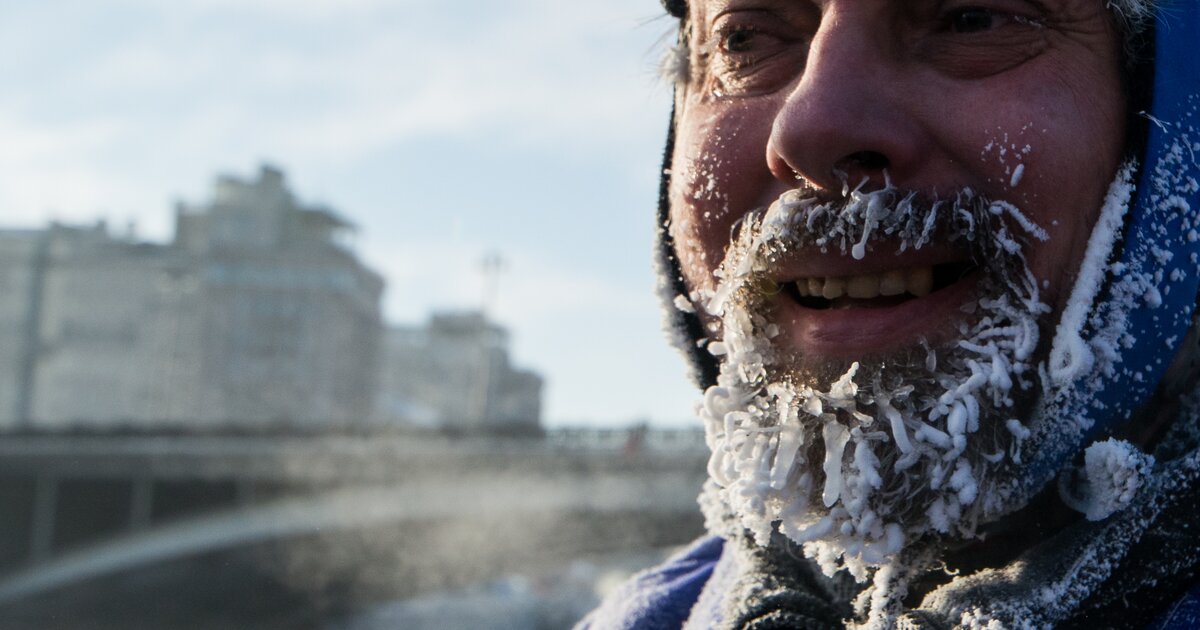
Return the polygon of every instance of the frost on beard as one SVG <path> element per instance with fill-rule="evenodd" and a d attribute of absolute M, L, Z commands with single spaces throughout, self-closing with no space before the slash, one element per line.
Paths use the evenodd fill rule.
<path fill-rule="evenodd" d="M 967 190 L 948 201 L 926 200 L 888 188 L 868 193 L 850 189 L 841 203 L 823 203 L 796 190 L 783 196 L 765 212 L 749 219 L 719 273 L 721 282 L 704 306 L 723 322 L 722 337 L 715 349 L 724 356 L 718 384 L 707 391 L 700 409 L 712 453 L 708 471 L 720 489 L 718 498 L 760 545 L 776 530 L 797 543 L 830 574 L 844 567 L 863 582 L 871 569 L 893 563 L 907 543 L 930 533 L 970 536 L 982 517 L 1006 510 L 1005 497 L 994 491 L 996 472 L 1006 462 L 1019 461 L 1024 427 L 1010 417 L 1015 391 L 1032 388 L 1030 360 L 1038 341 L 1037 318 L 1049 309 L 1039 301 L 1037 286 L 1024 264 L 1020 242 L 1046 236 L 1012 205 L 985 201 Z M 920 361 L 907 356 L 892 362 L 854 362 L 844 372 L 824 375 L 796 372 L 775 342 L 780 332 L 772 322 L 770 302 L 777 291 L 767 278 L 774 261 L 801 247 L 837 250 L 861 259 L 870 246 L 885 240 L 903 249 L 924 247 L 936 238 L 970 250 L 975 261 L 984 268 L 981 297 L 966 309 L 958 341 L 948 347 L 928 348 Z"/>

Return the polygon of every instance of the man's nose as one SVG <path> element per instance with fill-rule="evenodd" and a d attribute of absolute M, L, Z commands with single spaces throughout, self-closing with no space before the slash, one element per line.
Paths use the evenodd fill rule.
<path fill-rule="evenodd" d="M 901 64 L 887 55 L 892 46 L 887 40 L 887 34 L 848 18 L 827 15 L 811 43 L 806 64 L 799 81 L 791 89 L 775 117 L 767 149 L 768 164 L 775 177 L 793 188 L 801 179 L 820 189 L 840 191 L 845 183 L 856 187 L 864 178 L 870 178 L 874 187 L 882 186 L 887 177 L 909 179 L 920 152 L 920 123 L 907 113 L 905 93 L 906 87 L 898 70 Z"/>

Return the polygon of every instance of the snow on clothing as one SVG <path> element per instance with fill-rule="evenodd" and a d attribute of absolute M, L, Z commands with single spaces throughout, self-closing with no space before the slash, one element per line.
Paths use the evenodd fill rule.
<path fill-rule="evenodd" d="M 928 594 L 917 608 L 905 612 L 896 622 L 899 629 L 986 628 L 1142 628 L 1168 630 L 1200 627 L 1200 592 L 1196 573 L 1200 566 L 1200 527 L 1195 526 L 1196 514 L 1200 514 L 1200 390 L 1181 413 L 1181 425 L 1163 440 L 1158 467 L 1131 505 L 1101 521 L 1082 520 L 1028 550 L 1007 566 L 960 577 Z M 764 549 L 726 526 L 732 519 L 709 513 L 710 526 L 726 535 L 705 537 L 661 566 L 635 576 L 578 626 L 577 630 L 840 628 L 851 613 L 850 602 L 857 588 L 851 579 L 829 580 L 781 536 Z"/>
<path fill-rule="evenodd" d="M 897 628 L 1146 628 L 1168 630 L 1200 627 L 1200 587 L 1193 586 L 1200 563 L 1200 529 L 1191 526 L 1200 508 L 1200 441 L 1195 430 L 1200 424 L 1200 411 L 1194 398 L 1186 411 L 1184 427 L 1164 441 L 1159 468 L 1132 505 L 1103 521 L 1082 521 L 1026 552 L 1008 566 L 959 578 L 929 594 L 918 608 L 905 613 L 897 622 Z M 639 574 L 582 622 L 578 630 L 645 630 L 677 628 L 692 630 L 735 628 L 842 628 L 841 619 L 849 616 L 853 581 L 830 581 L 781 538 L 765 549 L 735 534 L 727 542 L 716 536 L 705 537 L 658 568 Z M 1172 452 L 1187 443 L 1187 453 Z"/>
<path fill-rule="evenodd" d="M 1117 475 L 1114 487 L 1075 506 L 1088 515 L 1031 548 L 1006 566 L 957 577 L 928 593 L 915 609 L 903 611 L 895 621 L 896 628 L 1152 628 L 1156 630 L 1200 627 L 1200 391 L 1197 380 L 1200 351 L 1193 316 L 1200 276 L 1200 67 L 1194 48 L 1200 40 L 1200 0 L 1166 2 L 1157 18 L 1153 71 L 1153 90 L 1143 164 L 1132 201 L 1133 186 L 1114 186 L 1113 196 L 1094 234 L 1076 287 L 1055 338 L 1048 368 L 1059 388 L 1039 409 L 1065 436 L 1030 462 L 1024 493 L 1032 498 L 1089 444 L 1145 408 L 1155 391 L 1188 392 L 1154 455 Z M 768 547 L 758 546 L 740 530 L 707 488 L 702 497 L 712 533 L 663 565 L 636 576 L 578 625 L 580 629 L 731 628 L 840 628 L 853 613 L 849 603 L 858 587 L 850 580 L 829 580 L 791 543 L 778 534 Z M 698 319 L 685 309 L 667 308 L 668 321 L 678 346 L 689 355 L 697 382 L 706 387 L 715 380 L 716 364 L 694 342 L 703 336 Z M 659 263 L 665 304 L 674 305 L 684 292 L 666 225 L 666 181 L 660 197 Z M 1121 447 L 1092 448 L 1087 468 L 1104 469 L 1103 459 L 1121 459 Z M 1182 349 L 1191 362 L 1169 368 L 1170 357 Z M 672 15 L 681 16 L 684 2 L 665 2 Z"/>

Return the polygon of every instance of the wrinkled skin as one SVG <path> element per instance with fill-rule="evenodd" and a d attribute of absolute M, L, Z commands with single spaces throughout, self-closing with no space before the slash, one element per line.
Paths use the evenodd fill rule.
<path fill-rule="evenodd" d="M 686 280 L 691 289 L 710 290 L 736 224 L 750 210 L 771 204 L 780 194 L 801 184 L 833 195 L 868 178 L 867 188 L 891 184 L 933 196 L 947 196 L 964 187 L 1017 206 L 1050 237 L 1026 245 L 1026 260 L 1057 320 L 1106 191 L 1122 157 L 1125 107 L 1120 78 L 1120 38 L 1101 0 L 990 0 L 966 3 L 925 0 L 695 0 L 690 3 L 690 75 L 680 91 L 671 190 L 671 227 Z M 789 306 L 776 314 L 788 350 L 807 361 L 840 360 L 884 354 L 952 337 L 970 291 L 939 292 L 909 302 L 902 308 L 850 308 L 819 311 Z M 944 262 L 957 254 L 936 246 L 897 258 L 894 247 L 876 246 L 861 261 L 836 251 L 796 252 L 782 278 L 852 275 Z"/>

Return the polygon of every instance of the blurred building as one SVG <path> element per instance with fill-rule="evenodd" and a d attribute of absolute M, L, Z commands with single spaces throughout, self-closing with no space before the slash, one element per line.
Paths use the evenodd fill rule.
<path fill-rule="evenodd" d="M 389 327 L 385 332 L 376 422 L 387 425 L 414 425 L 463 432 L 492 431 L 512 433 L 526 433 L 539 431 L 542 378 L 535 373 L 512 367 L 507 350 L 509 343 L 507 331 L 491 322 L 479 311 L 434 314 L 426 325 L 419 327 Z"/>
<path fill-rule="evenodd" d="M 8 426 L 112 425 L 168 416 L 162 398 L 180 368 L 187 365 L 187 348 L 180 348 L 174 357 L 170 350 L 179 345 L 175 337 L 193 323 L 195 312 L 182 305 L 181 279 L 187 276 L 186 261 L 166 247 L 138 243 L 131 239 L 111 235 L 103 222 L 89 228 L 53 225 L 45 230 L 0 232 L 0 303 L 4 304 L 0 335 L 0 416 Z"/>
<path fill-rule="evenodd" d="M 361 264 L 345 243 L 352 226 L 328 208 L 303 206 L 289 192 L 281 172 L 265 165 L 253 182 L 222 175 L 217 181 L 211 202 L 200 206 L 177 205 L 175 239 L 167 245 L 143 244 L 131 236 L 112 235 L 103 223 L 87 228 L 53 225 L 45 230 L 0 230 L 0 423 L 5 426 L 46 428 L 172 425 L 195 429 L 229 425 L 290 428 L 338 426 L 368 420 L 376 391 L 377 355 L 381 332 L 380 297 L 384 282 Z"/>
<path fill-rule="evenodd" d="M 225 176 L 218 178 L 211 203 L 197 208 L 177 205 L 175 248 L 195 262 L 203 292 L 199 361 L 205 386 L 200 406 L 210 415 L 230 421 L 308 426 L 361 423 L 370 415 L 375 386 L 376 351 L 380 342 L 382 278 L 362 265 L 348 245 L 353 227 L 329 208 L 300 206 L 286 187 L 281 172 L 264 165 L 256 182 Z"/>
<path fill-rule="evenodd" d="M 541 377 L 510 365 L 507 332 L 476 312 L 435 315 L 425 327 L 384 327 L 381 320 L 382 279 L 359 261 L 349 244 L 353 226 L 329 208 L 300 204 L 289 190 L 281 171 L 264 165 L 254 180 L 219 176 L 209 203 L 175 206 L 175 238 L 168 244 L 141 243 L 132 233 L 114 234 L 103 221 L 86 227 L 53 224 L 41 230 L 0 230 L 0 428 L 72 429 L 175 428 L 319 429 L 376 426 L 415 426 L 462 431 L 530 432 L 539 429 Z"/>

